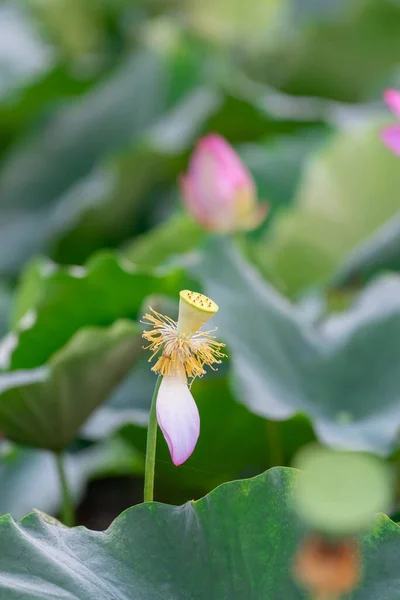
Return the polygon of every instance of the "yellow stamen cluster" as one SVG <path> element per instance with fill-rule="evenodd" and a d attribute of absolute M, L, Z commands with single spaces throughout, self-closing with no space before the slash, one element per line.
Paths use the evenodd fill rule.
<path fill-rule="evenodd" d="M 151 325 L 153 329 L 144 331 L 143 336 L 150 343 L 148 347 L 153 353 L 149 360 L 150 362 L 161 350 L 162 352 L 152 369 L 156 373 L 166 376 L 177 374 L 186 380 L 188 378 L 192 380 L 205 374 L 204 366 L 211 366 L 221 363 L 221 358 L 225 356 L 221 351 L 225 344 L 214 341 L 214 336 L 210 335 L 216 330 L 204 331 L 196 330 L 190 333 L 180 330 L 179 324 L 167 316 L 158 313 L 150 308 L 151 314 L 145 314 L 141 323 Z"/>

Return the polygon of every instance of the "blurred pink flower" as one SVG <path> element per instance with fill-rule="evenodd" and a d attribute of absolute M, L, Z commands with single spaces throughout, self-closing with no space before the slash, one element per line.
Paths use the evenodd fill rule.
<path fill-rule="evenodd" d="M 237 154 L 224 138 L 216 134 L 211 134 L 199 140 L 191 157 L 188 172 L 181 176 L 180 183 L 183 201 L 188 211 L 199 224 L 211 231 L 226 233 L 255 228 L 263 221 L 268 211 L 267 204 L 257 205 L 257 194 L 254 182 L 249 172 Z"/>
<path fill-rule="evenodd" d="M 383 129 L 381 136 L 383 141 L 388 148 L 396 154 L 400 156 L 400 123 L 388 126 Z M 384 99 L 388 106 L 394 114 L 396 116 L 400 119 L 400 90 L 389 89 L 384 92 Z"/>

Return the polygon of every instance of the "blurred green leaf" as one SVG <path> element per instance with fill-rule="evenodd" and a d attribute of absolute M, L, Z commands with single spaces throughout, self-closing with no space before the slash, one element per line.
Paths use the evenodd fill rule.
<path fill-rule="evenodd" d="M 352 452 L 340 452 L 312 446 L 303 449 L 297 459 L 296 466 L 305 470 L 298 478 L 294 497 L 296 510 L 311 528 L 328 535 L 341 536 L 355 535 L 371 526 L 378 512 L 382 512 L 388 509 L 392 500 L 392 487 L 391 474 L 387 465 L 373 456 Z"/>
<path fill-rule="evenodd" d="M 10 513 L 14 518 L 21 518 L 34 508 L 57 516 L 61 505 L 61 496 L 58 473 L 54 456 L 51 452 L 32 448 L 23 448 L 5 440 L 0 445 L 0 486 L 2 490 L 0 498 L 0 514 Z M 119 475 L 131 475 L 143 472 L 143 458 L 133 447 L 118 436 L 111 436 L 101 442 L 77 451 L 65 453 L 64 457 L 69 483 L 74 501 L 78 502 L 82 497 L 87 481 L 99 477 L 111 477 Z"/>
<path fill-rule="evenodd" d="M 104 440 L 76 453 L 77 460 L 82 472 L 92 479 L 121 476 L 125 475 L 128 476 L 137 475 L 142 476 L 144 472 L 144 459 L 141 453 L 137 451 L 134 447 L 123 439 L 120 435 L 116 434 L 105 438 Z"/>
<path fill-rule="evenodd" d="M 293 0 L 292 3 L 294 7 L 294 17 L 297 23 L 315 21 L 315 19 L 327 21 L 342 15 L 347 5 L 347 0 L 332 0 L 328 3 L 320 0 Z"/>
<path fill-rule="evenodd" d="M 310 154 L 318 150 L 329 134 L 329 128 L 321 126 L 298 131 L 291 135 L 273 137 L 263 142 L 243 145 L 239 148 L 240 155 L 254 176 L 260 198 L 267 201 L 271 204 L 271 210 L 269 214 L 269 220 L 277 212 L 291 204 L 295 197 L 297 187 L 301 179 L 303 170 L 309 159 Z"/>
<path fill-rule="evenodd" d="M 87 203 L 84 202 L 85 196 L 81 197 L 79 187 L 77 189 L 81 212 L 74 220 L 64 221 L 64 229 L 57 232 L 52 241 L 51 256 L 58 262 L 65 264 L 82 264 L 93 252 L 103 247 L 115 247 L 119 242 L 136 231 L 144 214 L 148 208 L 148 196 L 153 189 L 165 185 L 170 166 L 165 157 L 150 149 L 141 146 L 130 149 L 87 178 L 88 183 L 96 174 L 99 185 L 91 188 L 94 193 Z M 73 186 L 71 193 L 76 190 Z"/>
<path fill-rule="evenodd" d="M 24 139 L 27 134 L 31 134 L 46 121 L 65 103 L 86 92 L 94 82 L 94 77 L 81 78 L 77 79 L 69 72 L 65 65 L 54 64 L 51 70 L 32 82 L 29 78 L 14 93 L 12 98 L 0 103 L 0 125 L 2 132 L 1 144 L 0 148 L 1 152 L 8 148 L 11 142 L 16 142 L 19 138 Z"/>
<path fill-rule="evenodd" d="M 165 107 L 165 97 L 168 80 L 167 60 L 150 52 L 144 51 L 128 59 L 118 70 L 70 105 L 54 114 L 32 138 L 14 148 L 2 165 L 0 172 L 2 243 L 7 250 L 1 253 L 0 270 L 8 274 L 14 274 L 23 262 L 37 250 L 46 248 L 50 242 L 70 228 L 81 214 L 85 214 L 90 206 L 102 203 L 115 189 L 115 174 L 109 170 L 92 170 L 98 162 L 128 144 L 158 118 Z"/>
<path fill-rule="evenodd" d="M 266 140 L 265 138 L 291 134 L 314 127 L 318 124 L 319 120 L 315 117 L 298 119 L 281 117 L 261 102 L 256 102 L 255 98 L 241 90 L 239 85 L 231 87 L 225 84 L 221 87 L 225 92 L 220 106 L 210 118 L 207 123 L 207 131 L 217 131 L 233 143 L 241 143 Z M 232 72 L 232 77 L 236 76 Z M 242 116 L 238 119 L 238 115 Z"/>
<path fill-rule="evenodd" d="M 385 148 L 379 137 L 380 126 L 373 125 L 369 127 L 337 134 L 325 148 L 310 161 L 304 172 L 292 209 L 275 221 L 264 242 L 260 246 L 260 262 L 264 262 L 279 284 L 283 286 L 285 292 L 291 295 L 303 290 L 308 286 L 327 282 L 349 251 L 395 214 L 398 210 L 397 190 L 400 185 L 400 172 L 398 159 Z"/>
<path fill-rule="evenodd" d="M 154 267 L 164 263 L 175 255 L 182 254 L 196 247 L 203 238 L 205 234 L 204 230 L 185 214 L 173 215 L 170 219 L 169 219 L 145 234 L 135 239 L 125 250 L 125 254 L 134 264 L 145 267 Z"/>
<path fill-rule="evenodd" d="M 400 6 L 391 0 L 354 0 L 344 3 L 330 19 L 314 11 L 314 18 L 299 20 L 298 6 L 304 4 L 304 0 L 297 0 L 296 9 L 281 36 L 275 36 L 275 45 L 260 57 L 257 74 L 272 84 L 291 94 L 307 96 L 318 96 L 346 102 L 358 102 L 368 99 L 372 93 L 380 92 L 382 85 L 377 86 L 398 63 L 400 58 L 400 47 L 398 43 L 398 33 L 400 25 Z M 318 3 L 326 10 L 333 10 L 337 0 L 332 0 Z"/>
<path fill-rule="evenodd" d="M 62 450 L 74 439 L 82 425 L 94 409 L 107 399 L 112 390 L 127 374 L 141 352 L 141 339 L 139 327 L 133 322 L 119 320 L 108 329 L 96 328 L 84 328 L 77 332 L 64 347 L 51 357 L 47 365 L 34 369 L 5 373 L 0 375 L 0 428 L 9 438 L 18 443 L 56 451 Z"/>
<path fill-rule="evenodd" d="M 144 298 L 151 294 L 163 294 L 177 297 L 180 290 L 187 287 L 188 279 L 181 270 L 153 273 L 138 269 L 126 259 L 110 252 L 101 252 L 92 257 L 85 267 L 60 267 L 49 261 L 44 261 L 41 266 L 33 266 L 33 272 L 40 270 L 41 278 L 40 290 L 33 285 L 31 300 L 27 296 L 26 284 L 22 286 L 21 296 L 17 296 L 17 307 L 21 303 L 24 309 L 28 311 L 27 324 L 22 317 L 22 322 L 17 325 L 17 344 L 10 357 L 11 369 L 22 369 L 40 367 L 81 328 L 91 325 L 108 326 L 121 317 L 136 319 Z"/>
<path fill-rule="evenodd" d="M 165 93 L 166 61 L 156 54 L 143 51 L 129 57 L 117 70 L 74 103 L 59 111 L 42 131 L 21 148 L 17 149 L 3 165 L 0 177 L 0 186 L 3 207 L 16 210 L 28 206 L 42 206 L 59 197 L 74 182 L 88 174 L 99 158 L 130 142 L 133 136 L 141 132 L 159 116 L 164 104 Z"/>
<path fill-rule="evenodd" d="M 0 101 L 9 100 L 15 92 L 29 81 L 31 82 L 38 78 L 50 69 L 54 59 L 54 51 L 40 39 L 38 30 L 22 3 L 6 1 L 0 4 L 0 36 L 1 40 L 0 87 Z"/>
<path fill-rule="evenodd" d="M 400 270 L 400 217 L 398 213 L 395 216 L 355 247 L 345 258 L 333 277 L 332 284 L 339 287 L 350 284 L 354 281 L 365 280 L 382 270 Z"/>
<path fill-rule="evenodd" d="M 94 440 L 102 440 L 121 428 L 129 422 L 147 428 L 148 415 L 155 382 L 155 376 L 148 361 L 148 355 L 143 351 L 143 356 L 138 361 L 132 371 L 112 394 L 107 403 L 99 407 L 91 416 L 85 425 L 82 434 L 85 439 Z M 140 434 L 140 441 L 146 438 L 146 434 Z M 143 455 L 143 447 L 138 444 L 139 448 Z"/>
<path fill-rule="evenodd" d="M 2 491 L 0 499 L 0 514 L 10 513 L 15 518 L 21 518 L 34 508 L 50 513 L 57 514 L 61 501 L 59 485 L 59 479 L 54 459 L 50 452 L 35 449 L 21 448 L 6 441 L 2 444 L 0 459 L 0 483 Z M 69 454 L 66 458 L 66 466 L 73 497 L 77 500 L 82 494 L 84 487 L 85 479 L 84 475 L 72 457 Z"/>
<path fill-rule="evenodd" d="M 35 12 L 37 17 L 53 38 L 58 43 L 58 47 L 64 51 L 67 56 L 73 59 L 82 58 L 86 55 L 100 50 L 103 41 L 103 28 L 101 3 L 90 0 L 58 0 L 54 2 L 50 0 L 30 0 L 31 9 Z"/>
<path fill-rule="evenodd" d="M 93 172 L 86 178 L 74 185 L 53 205 L 34 209 L 3 211 L 0 229 L 1 237 L 0 246 L 4 251 L 0 257 L 0 271 L 7 273 L 16 272 L 26 259 L 39 251 L 43 251 L 56 239 L 83 217 L 92 207 L 104 201 L 115 186 L 115 177 L 111 171 L 102 170 Z"/>
<path fill-rule="evenodd" d="M 268 45 L 272 36 L 280 21 L 286 14 L 286 2 L 279 0 L 251 0 L 246 4 L 238 0 L 205 0 L 201 3 L 190 1 L 182 3 L 187 12 L 187 18 L 194 29 L 215 43 L 222 44 L 244 46 L 256 51 L 264 45 Z"/>
<path fill-rule="evenodd" d="M 43 293 L 43 285 L 46 269 L 53 270 L 53 264 L 44 257 L 39 257 L 34 259 L 30 262 L 22 273 L 16 289 L 15 299 L 13 307 L 11 323 L 11 328 L 16 329 L 19 322 L 29 310 L 37 306 Z"/>
<path fill-rule="evenodd" d="M 277 420 L 284 420 L 296 413 L 306 414 L 310 418 L 318 438 L 330 446 L 371 451 L 385 456 L 394 449 L 400 422 L 400 405 L 398 401 L 400 385 L 400 366 L 396 349 L 400 331 L 400 280 L 398 276 L 383 278 L 368 286 L 348 310 L 329 316 L 314 328 L 293 305 L 260 278 L 227 241 L 213 239 L 204 252 L 203 260 L 193 269 L 201 281 L 205 292 L 219 304 L 220 310 L 215 318 L 221 337 L 228 344 L 236 387 L 237 398 L 257 414 Z"/>
<path fill-rule="evenodd" d="M 209 597 L 242 600 L 246 595 L 261 598 L 299 600 L 305 597 L 292 580 L 290 566 L 300 538 L 291 503 L 291 492 L 296 479 L 296 471 L 289 469 L 274 469 L 254 479 L 226 484 L 198 502 L 191 502 L 179 508 L 155 503 L 145 504 L 129 509 L 119 516 L 105 533 L 91 532 L 85 528 L 65 529 L 50 525 L 34 513 L 17 524 L 9 516 L 1 517 L 0 526 L 1 571 L 0 592 L 10 600 L 40 600 L 66 593 L 84 600 L 104 600 L 119 596 L 139 600 L 153 600 L 158 596 L 170 600 L 183 600 L 189 596 L 200 600 Z M 381 599 L 390 600 L 398 578 L 397 554 L 400 542 L 399 527 L 382 515 L 376 522 L 373 530 L 362 537 L 364 568 L 362 586 L 351 595 L 356 600 L 374 600 L 378 588 Z M 58 549 L 57 562 L 53 558 L 55 545 Z M 39 540 L 42 553 L 37 551 Z"/>
<path fill-rule="evenodd" d="M 13 295 L 9 288 L 5 283 L 0 281 L 0 338 L 6 334 L 9 328 L 12 314 Z"/>

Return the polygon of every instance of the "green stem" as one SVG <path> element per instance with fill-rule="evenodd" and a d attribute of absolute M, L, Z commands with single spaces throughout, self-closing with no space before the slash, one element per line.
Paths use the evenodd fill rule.
<path fill-rule="evenodd" d="M 148 424 L 145 469 L 144 494 L 144 502 L 149 502 L 153 501 L 154 493 L 155 459 L 156 455 L 157 429 L 156 400 L 163 376 L 159 375 L 154 390 L 152 398 Z"/>
<path fill-rule="evenodd" d="M 64 456 L 62 452 L 55 453 L 57 467 L 60 483 L 62 498 L 61 521 L 66 525 L 70 527 L 74 526 L 75 522 L 75 513 L 70 490 L 66 473 L 65 469 Z"/>
<path fill-rule="evenodd" d="M 275 421 L 267 420 L 266 424 L 268 440 L 269 454 L 270 467 L 279 466 L 284 466 L 284 460 L 283 453 L 280 436 L 279 427 L 279 422 Z"/>

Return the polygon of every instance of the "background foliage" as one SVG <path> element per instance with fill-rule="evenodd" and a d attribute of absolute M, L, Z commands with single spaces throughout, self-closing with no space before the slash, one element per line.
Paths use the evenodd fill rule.
<path fill-rule="evenodd" d="M 372 452 L 397 461 L 400 418 L 399 386 L 400 282 L 400 163 L 381 143 L 378 130 L 391 119 L 380 100 L 383 88 L 399 84 L 400 41 L 400 3 L 395 0 L 254 0 L 244 5 L 236 1 L 148 0 L 3 0 L 0 4 L 0 314 L 0 428 L 4 434 L 0 459 L 0 510 L 19 519 L 34 507 L 57 515 L 60 497 L 50 451 L 68 444 L 68 469 L 77 503 L 83 500 L 81 521 L 92 523 L 84 514 L 98 512 L 97 527 L 104 529 L 118 512 L 140 500 L 147 417 L 154 380 L 141 347 L 139 318 L 149 304 L 175 316 L 179 289 L 190 287 L 205 291 L 222 306 L 216 321 L 230 357 L 220 370 L 195 383 L 193 390 L 201 413 L 202 431 L 198 447 L 188 463 L 176 470 L 160 435 L 156 471 L 157 499 L 179 503 L 204 495 L 223 482 L 258 474 L 274 465 L 289 465 L 298 448 L 315 439 L 328 446 Z M 260 198 L 270 204 L 269 218 L 258 230 L 233 240 L 209 236 L 183 212 L 176 183 L 198 136 L 215 130 L 232 142 L 256 179 Z M 94 504 L 90 491 L 100 479 L 104 505 Z"/>

